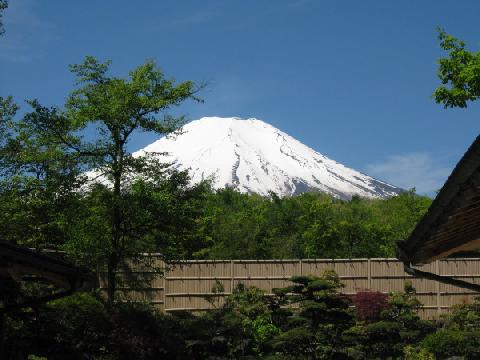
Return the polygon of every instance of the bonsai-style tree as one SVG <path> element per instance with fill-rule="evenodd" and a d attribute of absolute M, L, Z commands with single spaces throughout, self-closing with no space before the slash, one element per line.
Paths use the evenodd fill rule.
<path fill-rule="evenodd" d="M 273 290 L 283 304 L 291 306 L 291 314 L 288 319 L 285 331 L 276 337 L 272 343 L 274 349 L 290 356 L 304 356 L 305 358 L 326 359 L 336 358 L 342 351 L 342 339 L 341 334 L 354 324 L 353 313 L 349 307 L 350 303 L 348 298 L 340 294 L 339 290 L 343 285 L 333 270 L 327 270 L 321 277 L 309 276 L 296 276 L 291 278 L 293 285 L 286 288 Z"/>

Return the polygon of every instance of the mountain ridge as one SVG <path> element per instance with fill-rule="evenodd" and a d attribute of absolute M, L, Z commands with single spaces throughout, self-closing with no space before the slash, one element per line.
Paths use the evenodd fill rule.
<path fill-rule="evenodd" d="M 165 162 L 171 162 L 178 170 L 188 170 L 194 183 L 201 181 L 213 176 L 213 188 L 231 187 L 243 192 L 248 192 L 266 195 L 272 191 L 281 196 L 289 196 L 313 190 L 325 192 L 342 199 L 349 199 L 355 195 L 372 198 L 386 198 L 402 193 L 402 189 L 364 174 L 341 164 L 310 148 L 284 132 L 263 121 L 254 118 L 244 119 L 236 117 L 225 118 L 217 117 L 204 117 L 186 124 L 179 135 L 168 135 L 132 154 L 136 157 L 149 153 L 165 153 L 169 155 L 160 155 Z"/>

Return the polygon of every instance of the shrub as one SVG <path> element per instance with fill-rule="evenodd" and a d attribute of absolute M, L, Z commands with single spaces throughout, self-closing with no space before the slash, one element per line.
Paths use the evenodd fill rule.
<path fill-rule="evenodd" d="M 273 340 L 272 345 L 273 349 L 282 353 L 286 355 L 296 356 L 301 355 L 306 356 L 310 356 L 315 353 L 316 345 L 315 336 L 310 329 L 298 327 L 289 330 L 279 335 Z"/>
<path fill-rule="evenodd" d="M 457 305 L 453 307 L 453 311 L 445 317 L 445 327 L 450 329 L 454 329 L 466 331 L 477 331 L 480 327 L 480 298 L 476 296 L 474 303 L 470 304 L 463 304 Z"/>
<path fill-rule="evenodd" d="M 409 345 L 407 346 L 406 346 L 404 350 L 405 360 L 436 360 L 433 354 L 427 350 L 423 348 L 419 348 Z"/>
<path fill-rule="evenodd" d="M 272 345 L 275 350 L 289 356 L 304 357 L 311 357 L 313 353 L 316 358 L 337 358 L 343 350 L 342 333 L 354 324 L 352 311 L 349 307 L 350 301 L 344 296 L 339 293 L 339 289 L 343 286 L 335 272 L 327 269 L 321 277 L 309 276 L 296 276 L 291 278 L 293 285 L 283 289 L 278 289 L 274 291 L 280 304 L 292 306 L 283 327 L 284 332 L 280 334 L 272 341 Z"/>
<path fill-rule="evenodd" d="M 137 359 L 141 360 L 161 358 L 185 358 L 188 350 L 183 337 L 185 332 L 182 321 L 172 316 L 158 314 L 149 306 L 137 304 L 120 304 L 108 311 L 99 300 L 90 294 L 82 293 L 77 294 L 55 301 L 41 307 L 33 313 L 23 313 L 18 315 L 18 319 L 10 317 L 7 323 L 7 340 L 10 344 L 11 354 L 24 354 L 27 349 L 30 356 L 45 357 L 51 360 L 68 358 L 72 360 L 79 359 Z"/>
<path fill-rule="evenodd" d="M 107 314 L 101 302 L 91 295 L 83 293 L 79 293 L 50 303 L 32 311 L 10 314 L 7 323 L 6 341 L 9 345 L 13 354 L 21 354 L 28 349 L 28 354 L 55 359 L 64 359 L 67 353 L 71 359 L 81 359 L 84 353 L 99 357 L 105 355 L 106 351 L 104 344 L 108 342 L 108 335 L 111 329 Z"/>
<path fill-rule="evenodd" d="M 225 335 L 228 335 L 230 344 L 243 344 L 243 348 L 238 346 L 242 354 L 262 354 L 265 350 L 265 345 L 275 336 L 281 331 L 273 322 L 272 317 L 273 308 L 271 308 L 269 300 L 265 295 L 265 291 L 254 287 L 246 287 L 242 284 L 238 284 L 230 296 L 226 299 L 224 307 L 220 310 L 221 314 L 220 319 Z"/>
<path fill-rule="evenodd" d="M 408 284 L 405 288 L 405 292 L 397 292 L 389 294 L 386 307 L 380 314 L 380 321 L 370 321 L 366 315 L 365 317 L 368 321 L 357 323 L 357 325 L 344 332 L 343 337 L 345 345 L 344 352 L 354 359 L 375 358 L 385 359 L 388 358 L 403 358 L 405 345 L 415 345 L 434 329 L 433 323 L 421 320 L 417 314 L 420 303 L 415 297 L 415 289 Z M 366 303 L 371 294 L 366 295 L 361 297 Z M 368 303 L 365 307 L 369 310 Z M 373 317 L 372 313 L 366 312 Z"/>
<path fill-rule="evenodd" d="M 342 341 L 344 345 L 343 352 L 349 359 L 366 359 L 366 345 L 368 337 L 367 338 L 366 328 L 364 324 L 360 323 L 355 325 L 343 332 L 342 337 Z"/>
<path fill-rule="evenodd" d="M 463 354 L 464 350 L 463 348 L 465 340 L 464 332 L 452 330 L 443 329 L 427 336 L 422 342 L 422 346 L 428 350 L 435 354 L 435 356 L 443 358 L 452 356 L 461 355 Z"/>
<path fill-rule="evenodd" d="M 434 354 L 437 359 L 445 359 L 454 356 L 463 356 L 467 359 L 476 359 L 480 358 L 480 332 L 471 332 L 458 330 L 442 329 L 429 335 L 421 342 L 421 346 L 433 354 Z"/>
<path fill-rule="evenodd" d="M 184 328 L 182 322 L 175 317 L 167 314 L 158 314 L 152 307 L 142 304 L 124 304 L 116 307 L 110 314 L 110 321 L 112 325 L 112 331 L 109 335 L 109 341 L 112 345 L 110 352 L 116 359 L 141 360 L 164 358 L 176 358 L 186 353 L 186 344 L 184 338 Z"/>
<path fill-rule="evenodd" d="M 400 322 L 405 326 L 410 326 L 408 325 L 417 323 L 420 319 L 417 312 L 421 305 L 420 301 L 415 297 L 416 291 L 413 287 L 410 281 L 406 281 L 405 284 L 404 292 L 393 292 L 389 294 L 388 303 L 389 306 L 382 312 L 382 318 L 392 321 Z"/>
<path fill-rule="evenodd" d="M 401 335 L 403 328 L 401 323 L 390 321 L 381 321 L 368 325 L 366 328 L 367 340 L 366 344 L 368 353 L 373 358 L 380 358 L 382 359 L 391 357 L 394 358 L 399 358 L 403 353 L 404 344 Z"/>
<path fill-rule="evenodd" d="M 371 323 L 380 320 L 382 312 L 388 308 L 388 297 L 386 294 L 376 291 L 359 291 L 356 295 L 352 296 L 352 301 L 355 307 L 355 313 L 357 320 L 362 321 L 367 323 Z"/>

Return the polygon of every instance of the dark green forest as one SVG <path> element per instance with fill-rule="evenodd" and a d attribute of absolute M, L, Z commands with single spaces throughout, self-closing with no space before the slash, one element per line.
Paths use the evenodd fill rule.
<path fill-rule="evenodd" d="M 432 202 L 430 198 L 416 195 L 413 191 L 385 200 L 374 200 L 355 197 L 350 201 L 342 201 L 325 194 L 312 192 L 293 197 L 280 198 L 274 194 L 267 198 L 256 195 L 242 194 L 229 189 L 209 193 L 205 202 L 205 211 L 199 220 L 199 232 L 202 243 L 201 249 L 191 255 L 196 258 L 225 259 L 273 259 L 296 258 L 347 258 L 370 257 L 395 257 L 395 241 L 407 237 Z"/>
<path fill-rule="evenodd" d="M 410 191 L 386 200 L 354 198 L 350 201 L 338 200 L 326 194 L 312 192 L 293 197 L 280 198 L 273 193 L 268 197 L 251 194 L 243 194 L 231 189 L 226 189 L 215 191 L 206 183 L 190 187 L 187 174 L 174 172 L 152 184 L 147 184 L 142 181 L 136 182 L 129 193 L 124 195 L 126 226 L 135 232 L 135 248 L 139 251 L 163 251 L 168 259 L 261 259 L 394 257 L 396 241 L 407 237 L 430 205 L 431 199 Z M 74 260 L 86 266 L 93 267 L 100 262 L 103 253 L 101 248 L 109 234 L 109 220 L 108 211 L 103 202 L 109 195 L 109 189 L 99 184 L 87 193 L 69 193 L 63 198 L 45 188 L 38 189 L 26 188 L 35 184 L 23 184 L 25 190 L 4 185 L 0 196 L 1 238 L 33 247 L 63 250 Z"/>

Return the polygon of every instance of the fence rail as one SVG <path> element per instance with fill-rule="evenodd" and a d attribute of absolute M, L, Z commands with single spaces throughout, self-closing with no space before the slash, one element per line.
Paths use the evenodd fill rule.
<path fill-rule="evenodd" d="M 448 311 L 455 304 L 472 302 L 476 293 L 465 289 L 429 280 L 414 278 L 404 272 L 402 263 L 396 259 L 374 258 L 370 259 L 312 259 L 290 260 L 192 260 L 173 263 L 171 268 L 164 276 L 152 279 L 148 285 L 136 290 L 127 289 L 121 290 L 131 299 L 150 302 L 163 311 L 170 312 L 181 310 L 190 310 L 194 311 L 211 309 L 212 305 L 207 299 L 214 297 L 218 304 L 222 304 L 225 296 L 229 295 L 238 283 L 242 283 L 247 286 L 255 286 L 271 293 L 273 288 L 289 286 L 289 277 L 296 275 L 321 275 L 326 268 L 335 270 L 345 286 L 342 291 L 346 294 L 353 294 L 362 290 L 380 291 L 386 293 L 403 290 L 405 280 L 410 279 L 417 291 L 417 297 L 423 305 L 420 311 L 421 318 L 437 318 L 441 314 Z M 439 260 L 419 268 L 439 275 L 445 275 L 480 284 L 480 258 L 459 258 Z M 216 293 L 212 290 L 217 284 L 221 284 L 224 292 Z M 162 262 L 158 258 L 155 263 L 162 267 Z M 105 288 L 105 282 L 101 280 L 101 288 Z M 144 268 L 138 273 L 146 273 Z"/>

